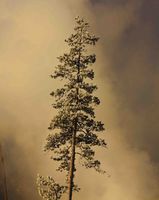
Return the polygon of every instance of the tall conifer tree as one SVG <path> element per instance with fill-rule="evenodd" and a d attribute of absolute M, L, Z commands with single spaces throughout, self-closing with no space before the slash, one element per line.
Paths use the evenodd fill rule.
<path fill-rule="evenodd" d="M 58 111 L 56 116 L 51 121 L 49 128 L 53 133 L 48 135 L 45 147 L 45 151 L 49 151 L 53 152 L 52 159 L 60 164 L 56 171 L 66 171 L 66 184 L 62 186 L 55 182 L 53 178 L 51 177 L 44 178 L 43 176 L 38 176 L 38 185 L 40 194 L 44 199 L 51 200 L 55 200 L 60 199 L 63 193 L 68 192 L 68 200 L 72 200 L 72 195 L 73 191 L 79 191 L 80 188 L 74 183 L 74 179 L 76 171 L 76 160 L 80 159 L 83 166 L 87 168 L 93 168 L 100 173 L 105 172 L 100 169 L 100 161 L 94 158 L 95 150 L 93 147 L 97 146 L 106 147 L 105 141 L 99 137 L 99 132 L 104 131 L 104 124 L 100 121 L 96 121 L 94 107 L 100 104 L 99 98 L 93 95 L 97 88 L 98 87 L 91 82 L 94 78 L 94 72 L 91 66 L 96 60 L 96 54 L 88 54 L 88 46 L 95 45 L 99 38 L 93 35 L 88 32 L 89 24 L 82 19 L 78 17 L 76 19 L 76 25 L 74 29 L 74 33 L 65 41 L 68 45 L 70 51 L 59 57 L 58 56 L 59 63 L 56 67 L 54 73 L 50 76 L 55 79 L 60 78 L 64 83 L 63 87 L 55 90 L 51 94 L 55 99 L 53 106 Z"/>

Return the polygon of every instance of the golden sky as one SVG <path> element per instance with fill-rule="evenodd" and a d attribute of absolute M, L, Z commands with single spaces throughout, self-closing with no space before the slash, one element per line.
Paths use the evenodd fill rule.
<path fill-rule="evenodd" d="M 98 119 L 104 121 L 106 129 L 105 136 L 108 146 L 108 150 L 98 152 L 104 167 L 111 176 L 102 176 L 91 170 L 80 169 L 77 173 L 77 180 L 82 188 L 81 192 L 76 195 L 76 199 L 89 199 L 94 200 L 98 199 L 121 200 L 159 200 L 159 172 L 158 168 L 159 164 L 158 146 L 159 114 L 158 103 L 159 97 L 158 93 L 159 77 L 159 60 L 158 56 L 159 48 L 159 27 L 158 23 L 159 13 L 159 1 L 136 0 L 39 0 L 0 0 L 0 89 L 1 93 L 0 104 L 0 139 L 5 153 L 9 194 L 11 200 L 42 199 L 38 196 L 35 182 L 37 173 L 56 176 L 54 163 L 50 161 L 49 156 L 41 150 L 48 132 L 47 128 L 51 119 L 55 114 L 51 107 L 52 99 L 48 94 L 60 83 L 48 78 L 57 63 L 56 57 L 65 52 L 66 48 L 64 41 L 72 32 L 74 24 L 74 19 L 78 14 L 90 22 L 91 29 L 100 39 L 94 51 L 97 55 L 97 61 L 94 67 L 96 74 L 94 81 L 99 86 L 98 95 L 101 100 L 101 105 L 97 111 Z"/>

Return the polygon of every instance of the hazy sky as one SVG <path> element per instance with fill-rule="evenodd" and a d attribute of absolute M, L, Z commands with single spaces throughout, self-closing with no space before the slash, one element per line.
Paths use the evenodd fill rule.
<path fill-rule="evenodd" d="M 99 152 L 103 165 L 110 177 L 98 175 L 93 171 L 81 170 L 77 171 L 77 180 L 82 188 L 81 192 L 76 195 L 76 199 L 89 199 L 94 200 L 98 199 L 121 200 L 159 200 L 159 144 L 159 122 L 159 109 L 158 105 L 159 97 L 158 91 L 159 79 L 159 26 L 158 22 L 159 16 L 159 1 L 139 0 L 41 0 L 0 0 L 0 89 L 1 93 L 0 104 L 0 137 L 6 160 L 9 195 L 11 200 L 42 199 L 37 195 L 36 182 L 36 173 L 56 176 L 54 163 L 50 161 L 49 156 L 42 151 L 48 132 L 47 128 L 51 119 L 55 114 L 51 107 L 52 99 L 49 94 L 59 83 L 48 78 L 57 63 L 56 57 L 62 54 L 67 48 L 64 43 L 64 39 L 68 37 L 73 30 L 74 18 L 78 15 L 82 16 L 90 23 L 91 29 L 100 39 L 94 51 L 97 55 L 97 61 L 94 67 L 96 74 L 94 81 L 99 85 L 98 95 L 101 100 L 101 105 L 97 111 L 98 119 L 104 121 L 106 128 L 105 137 L 108 144 L 108 150 Z"/>

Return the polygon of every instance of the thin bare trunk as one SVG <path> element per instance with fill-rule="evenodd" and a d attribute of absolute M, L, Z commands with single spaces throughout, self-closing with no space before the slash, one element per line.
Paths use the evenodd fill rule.
<path fill-rule="evenodd" d="M 6 173 L 4 159 L 1 146 L 0 144 L 0 160 L 2 167 L 1 165 L 2 169 L 1 168 L 2 172 L 1 171 L 2 175 L 2 188 L 4 200 L 8 200 L 7 184 Z"/>
<path fill-rule="evenodd" d="M 74 181 L 73 182 L 74 177 L 75 161 L 75 144 L 76 140 L 77 124 L 77 118 L 75 121 L 75 127 L 74 132 L 72 138 L 72 149 L 71 156 L 70 165 L 69 180 L 68 184 L 69 184 L 68 188 L 69 194 L 69 198 L 67 199 L 72 200 L 72 196 Z"/>

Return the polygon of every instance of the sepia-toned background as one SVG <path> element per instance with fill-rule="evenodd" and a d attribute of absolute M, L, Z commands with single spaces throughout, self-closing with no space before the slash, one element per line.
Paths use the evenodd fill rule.
<path fill-rule="evenodd" d="M 91 31 L 101 38 L 93 50 L 97 56 L 97 61 L 94 67 L 96 74 L 94 81 L 98 86 L 98 95 L 101 100 L 101 104 L 97 110 L 97 117 L 105 123 L 106 130 L 104 136 L 108 144 L 108 150 L 99 150 L 97 155 L 102 162 L 102 167 L 108 172 L 105 176 L 97 174 L 92 170 L 78 169 L 76 179 L 82 189 L 80 193 L 75 195 L 75 199 L 128 200 L 159 200 L 159 194 L 159 105 L 159 55 L 159 1 L 155 0 L 70 0 L 0 0 L 0 7 L 0 132 L 0 143 L 2 144 L 7 174 L 7 181 L 9 196 L 9 200 L 25 200 L 30 199 L 37 200 L 41 199 L 37 193 L 36 179 L 37 173 L 44 175 L 51 175 L 62 181 L 63 176 L 58 177 L 55 170 L 55 163 L 51 161 L 48 154 L 43 152 L 43 147 L 45 143 L 45 139 L 49 132 L 47 128 L 51 119 L 55 113 L 51 106 L 53 99 L 48 94 L 61 83 L 52 80 L 49 76 L 57 63 L 56 57 L 68 50 L 64 41 L 74 29 L 74 18 L 78 15 L 83 17 L 90 23 Z"/>

